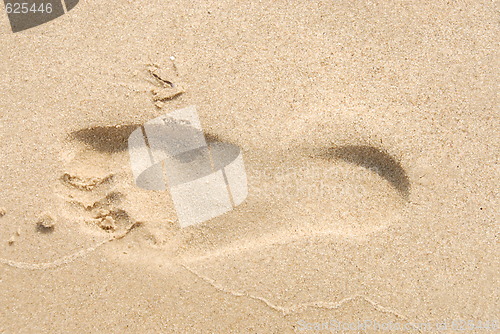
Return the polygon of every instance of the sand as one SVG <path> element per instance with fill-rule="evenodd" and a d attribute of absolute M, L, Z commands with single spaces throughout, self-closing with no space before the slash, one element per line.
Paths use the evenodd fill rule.
<path fill-rule="evenodd" d="M 499 48 L 498 2 L 490 1 L 244 1 L 88 1 L 82 1 L 70 12 L 50 22 L 22 32 L 12 33 L 6 15 L 0 16 L 0 92 L 0 333 L 283 333 L 336 331 L 333 325 L 372 321 L 367 333 L 388 332 L 380 324 L 410 324 L 403 332 L 437 332 L 437 324 L 445 322 L 449 332 L 494 332 L 476 326 L 499 319 L 499 180 L 500 123 L 498 98 Z M 242 148 L 249 185 L 249 198 L 235 210 L 201 224 L 181 229 L 169 193 L 142 190 L 134 185 L 127 149 L 127 136 L 144 122 L 188 105 L 196 105 L 207 136 Z M 340 329 L 337 333 L 360 332 L 364 328 Z"/>

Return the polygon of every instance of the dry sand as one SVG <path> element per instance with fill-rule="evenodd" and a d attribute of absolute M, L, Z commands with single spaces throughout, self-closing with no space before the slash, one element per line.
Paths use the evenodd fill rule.
<path fill-rule="evenodd" d="M 499 130 L 499 30 L 498 1 L 185 1 L 81 1 L 71 12 L 51 22 L 23 32 L 12 34 L 6 15 L 0 15 L 0 208 L 0 333 L 298 333 L 308 325 L 332 320 L 412 323 L 469 320 L 474 324 L 499 319 Z M 196 105 L 206 133 L 242 148 L 251 191 L 246 201 L 232 212 L 195 226 L 180 230 L 169 193 L 139 190 L 131 177 L 126 140 L 131 131 L 148 120 L 187 105 Z M 165 88 L 162 79 L 177 84 L 175 89 Z"/>

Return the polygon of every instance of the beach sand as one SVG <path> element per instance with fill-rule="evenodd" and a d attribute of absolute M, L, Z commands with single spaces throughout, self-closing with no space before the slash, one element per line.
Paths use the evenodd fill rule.
<path fill-rule="evenodd" d="M 384 333 L 383 323 L 408 325 L 406 332 L 437 332 L 437 324 L 447 322 L 449 333 L 466 326 L 488 323 L 499 319 L 499 30 L 497 1 L 81 1 L 72 11 L 46 24 L 12 34 L 7 15 L 0 15 L 0 333 L 292 333 L 333 331 L 333 325 L 371 321 L 371 327 L 339 330 L 341 332 Z M 126 138 L 145 121 L 190 105 L 196 105 L 206 135 L 241 147 L 248 177 L 249 197 L 233 211 L 203 223 L 181 229 L 168 191 L 144 191 L 133 183 Z M 485 330 L 465 327 L 469 333 Z"/>

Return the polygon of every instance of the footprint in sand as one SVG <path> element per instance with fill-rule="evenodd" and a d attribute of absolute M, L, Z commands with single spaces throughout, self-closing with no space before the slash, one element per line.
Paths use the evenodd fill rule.
<path fill-rule="evenodd" d="M 61 178 L 62 187 L 60 193 L 65 200 L 63 204 L 64 209 L 62 211 L 67 219 L 74 220 L 76 216 L 86 229 L 93 232 L 122 233 L 134 222 L 127 212 L 120 207 L 124 197 L 123 193 L 113 190 L 112 185 L 114 175 L 112 174 L 102 177 L 83 177 L 78 174 L 65 173 Z"/>
<path fill-rule="evenodd" d="M 410 181 L 405 170 L 397 159 L 383 150 L 376 147 L 365 145 L 346 145 L 337 147 L 333 146 L 303 152 L 296 150 L 291 154 L 288 150 L 282 154 L 277 153 L 268 155 L 262 152 L 245 152 L 245 162 L 249 185 L 249 196 L 241 206 L 230 212 L 189 230 L 189 246 L 183 251 L 186 258 L 206 258 L 217 254 L 221 256 L 251 249 L 258 250 L 274 244 L 285 244 L 289 242 L 306 242 L 312 238 L 321 237 L 325 239 L 364 238 L 375 232 L 383 230 L 398 222 L 410 195 Z M 272 156 L 272 161 L 263 161 L 261 156 Z"/>
<path fill-rule="evenodd" d="M 311 250 L 304 251 L 308 243 L 325 241 L 346 247 L 342 242 L 345 238 L 360 238 L 393 224 L 410 196 L 410 182 L 406 172 L 399 161 L 384 150 L 371 146 L 356 145 L 332 146 L 308 152 L 244 152 L 249 184 L 249 196 L 243 204 L 227 214 L 182 230 L 174 224 L 175 212 L 167 192 L 145 191 L 134 186 L 129 166 L 127 147 L 128 136 L 140 125 L 101 126 L 79 130 L 72 134 L 71 149 L 67 153 L 66 173 L 61 176 L 58 192 L 63 199 L 62 212 L 70 220 L 78 216 L 85 233 L 103 235 L 114 233 L 122 237 L 138 221 L 146 222 L 138 235 L 140 245 L 145 241 L 160 248 L 162 255 L 160 260 L 178 264 L 217 289 L 238 296 L 245 296 L 264 302 L 269 306 L 284 313 L 295 313 L 316 304 L 308 303 L 288 308 L 260 297 L 267 292 L 257 290 L 255 294 L 243 292 L 254 288 L 244 286 L 245 280 L 233 280 L 240 274 L 231 274 L 231 270 L 242 270 L 247 273 L 272 277 L 274 271 L 279 270 L 281 277 L 293 277 L 294 266 L 286 263 L 292 253 L 295 260 L 316 269 L 319 265 L 310 256 Z M 78 253 L 49 264 L 29 267 L 35 269 L 67 263 L 82 255 Z M 139 264 L 152 257 L 148 248 L 137 247 L 134 256 L 140 256 Z M 208 274 L 224 283 L 219 283 L 193 267 L 207 267 Z M 207 141 L 222 141 L 217 135 L 207 134 Z M 275 245 L 290 247 L 291 253 L 284 251 Z M 281 267 L 269 266 L 269 258 Z M 344 263 L 332 261 L 332 265 L 348 266 Z M 108 239 L 91 248 L 85 252 L 94 250 Z M 238 285 L 238 289 L 231 288 L 231 284 Z M 273 291 L 271 283 L 265 285 Z M 225 282 L 225 277 L 234 277 Z M 338 308 L 334 302 L 331 308 Z M 130 255 L 118 255 L 122 258 Z"/>
<path fill-rule="evenodd" d="M 123 205 L 126 197 L 123 183 L 126 178 L 123 167 L 120 163 L 123 157 L 119 154 L 126 148 L 121 141 L 121 137 L 126 142 L 127 134 L 134 130 L 130 127 L 123 127 L 97 128 L 76 132 L 71 135 L 72 150 L 68 150 L 65 155 L 66 159 L 65 172 L 60 178 L 60 183 L 56 190 L 62 199 L 60 212 L 65 219 L 78 222 L 86 232 L 93 234 L 123 233 L 135 221 L 129 213 L 125 210 Z"/>
<path fill-rule="evenodd" d="M 168 194 L 143 191 L 134 186 L 129 166 L 128 147 L 128 139 L 131 133 L 138 128 L 141 124 L 130 124 L 113 126 L 96 126 L 82 129 L 71 133 L 68 139 L 68 149 L 61 155 L 66 162 L 66 172 L 61 177 L 61 185 L 57 190 L 64 200 L 61 211 L 65 214 L 66 218 L 74 220 L 76 216 L 86 231 L 94 233 L 122 233 L 125 228 L 138 220 L 151 222 L 150 226 L 156 224 L 164 229 L 173 227 L 173 223 L 169 225 L 164 223 L 175 219 L 175 214 Z M 152 64 L 148 69 L 148 77 L 146 81 L 156 87 L 151 90 L 153 102 L 161 103 L 177 97 L 184 92 L 178 83 L 173 83 L 164 78 L 173 76 L 177 82 L 178 77 L 171 71 Z"/>
<path fill-rule="evenodd" d="M 278 242 L 286 242 L 286 239 L 295 240 L 312 235 L 365 236 L 375 231 L 386 228 L 396 221 L 410 194 L 410 184 L 408 176 L 398 160 L 380 148 L 367 145 L 345 145 L 314 149 L 309 152 L 284 152 L 280 154 L 261 152 L 245 152 L 245 161 L 249 182 L 249 196 L 241 206 L 230 212 L 202 224 L 181 230 L 175 223 L 176 217 L 174 206 L 167 192 L 145 191 L 135 186 L 130 172 L 127 145 L 128 137 L 140 124 L 117 126 L 99 126 L 82 129 L 71 134 L 72 141 L 78 143 L 79 151 L 68 161 L 67 172 L 61 179 L 64 185 L 65 211 L 69 216 L 81 216 L 89 230 L 106 233 L 123 230 L 124 226 L 135 220 L 146 222 L 143 236 L 151 245 L 168 247 L 177 254 L 186 253 L 193 255 L 224 248 L 228 252 L 235 251 L 248 242 L 257 248 Z M 221 141 L 216 134 L 206 134 L 207 141 Z M 262 156 L 271 156 L 270 161 L 263 161 Z M 287 233 L 290 229 L 295 230 L 294 234 Z"/>

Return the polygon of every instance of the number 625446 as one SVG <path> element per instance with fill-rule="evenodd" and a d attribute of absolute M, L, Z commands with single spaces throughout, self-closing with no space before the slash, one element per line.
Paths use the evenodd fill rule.
<path fill-rule="evenodd" d="M 17 14 L 40 13 L 45 13 L 49 14 L 52 13 L 53 8 L 51 3 L 32 4 L 26 3 L 7 3 L 6 6 L 6 10 L 8 14 Z"/>

